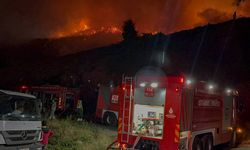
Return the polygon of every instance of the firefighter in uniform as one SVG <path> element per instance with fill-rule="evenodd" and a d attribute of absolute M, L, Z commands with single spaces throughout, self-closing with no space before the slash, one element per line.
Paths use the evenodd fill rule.
<path fill-rule="evenodd" d="M 78 100 L 77 105 L 77 111 L 76 109 L 77 113 L 76 111 L 77 115 L 77 121 L 82 121 L 83 117 L 83 113 L 82 100 Z"/>
<path fill-rule="evenodd" d="M 52 98 L 51 100 L 51 104 L 50 115 L 49 119 L 52 119 L 50 120 L 55 119 L 56 103 L 57 99 L 56 98 Z"/>

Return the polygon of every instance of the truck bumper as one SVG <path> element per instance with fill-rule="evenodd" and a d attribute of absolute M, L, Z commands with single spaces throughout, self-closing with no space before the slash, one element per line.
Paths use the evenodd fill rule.
<path fill-rule="evenodd" d="M 12 146 L 10 145 L 0 145 L 0 150 L 42 150 L 43 146 L 43 145 L 39 143 L 35 143 L 35 144 L 19 145 Z"/>

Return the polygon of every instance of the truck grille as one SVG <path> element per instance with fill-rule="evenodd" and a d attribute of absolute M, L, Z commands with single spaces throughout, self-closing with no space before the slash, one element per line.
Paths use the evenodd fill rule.
<path fill-rule="evenodd" d="M 11 145 L 24 144 L 32 143 L 36 142 L 40 132 L 39 130 L 19 130 L 17 131 L 4 131 L 2 132 L 5 139 L 7 145 Z"/>

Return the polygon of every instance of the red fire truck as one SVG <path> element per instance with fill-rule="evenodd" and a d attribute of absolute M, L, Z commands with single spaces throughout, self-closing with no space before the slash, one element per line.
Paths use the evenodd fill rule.
<path fill-rule="evenodd" d="M 211 150 L 216 145 L 224 143 L 230 143 L 235 144 L 237 135 L 242 132 L 241 129 L 237 129 L 237 92 L 229 89 L 225 90 L 220 90 L 219 88 L 204 82 L 192 82 L 186 79 L 182 76 L 174 75 L 167 76 L 162 73 L 155 73 L 153 71 L 150 73 L 138 73 L 134 78 L 130 77 L 125 77 L 122 84 L 122 91 L 119 106 L 118 133 L 117 140 L 108 147 L 108 149 L 113 148 L 124 149 L 157 150 Z"/>
<path fill-rule="evenodd" d="M 59 111 L 63 111 L 67 108 L 69 108 L 73 110 L 76 108 L 79 97 L 80 90 L 79 89 L 63 87 L 62 86 L 50 85 L 45 85 L 41 86 L 21 86 L 19 91 L 31 94 L 35 96 L 39 99 L 41 99 L 41 101 L 43 105 L 43 107 L 49 107 L 50 100 L 54 98 L 57 99 L 57 106 L 56 110 Z"/>
<path fill-rule="evenodd" d="M 119 100 L 122 92 L 120 87 L 112 87 L 114 86 L 109 87 L 105 86 L 101 86 L 99 89 L 97 104 L 96 109 L 96 115 L 97 119 L 101 120 L 104 124 L 111 126 L 117 126 L 118 118 L 118 113 L 120 105 L 120 101 Z"/>

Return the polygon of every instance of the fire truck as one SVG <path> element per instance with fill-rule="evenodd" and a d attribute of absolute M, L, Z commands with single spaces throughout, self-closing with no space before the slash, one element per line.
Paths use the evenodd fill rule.
<path fill-rule="evenodd" d="M 18 92 L 4 90 L 0 90 L 0 149 L 3 150 L 42 150 L 43 145 L 39 143 L 42 139 L 41 128 L 41 123 L 40 104 L 39 100 L 35 96 Z"/>
<path fill-rule="evenodd" d="M 19 88 L 21 92 L 28 93 L 35 96 L 39 99 L 40 99 L 43 105 L 43 108 L 48 108 L 50 107 L 50 103 L 52 99 L 56 99 L 56 111 L 58 112 L 62 112 L 66 110 L 66 109 L 70 109 L 75 110 L 77 106 L 79 99 L 80 90 L 79 89 L 63 87 L 62 86 L 52 85 L 33 86 L 24 86 L 24 85 Z"/>
<path fill-rule="evenodd" d="M 145 71 L 139 71 L 135 77 L 126 77 L 123 79 L 121 97 L 119 105 L 118 120 L 118 133 L 117 140 L 106 149 L 116 148 L 121 149 L 160 150 L 211 150 L 215 146 L 224 143 L 231 143 L 231 145 L 236 145 L 237 136 L 243 131 L 237 127 L 237 91 L 229 89 L 219 89 L 219 87 L 202 81 L 191 81 L 181 75 L 167 75 L 161 70 L 152 68 Z"/>
<path fill-rule="evenodd" d="M 102 121 L 105 125 L 112 126 L 117 126 L 118 120 L 118 112 L 120 107 L 120 103 L 119 99 L 121 98 L 120 95 L 121 91 L 122 92 L 120 87 L 106 86 L 101 86 L 99 89 L 97 102 L 96 109 L 96 117 L 97 119 Z"/>

